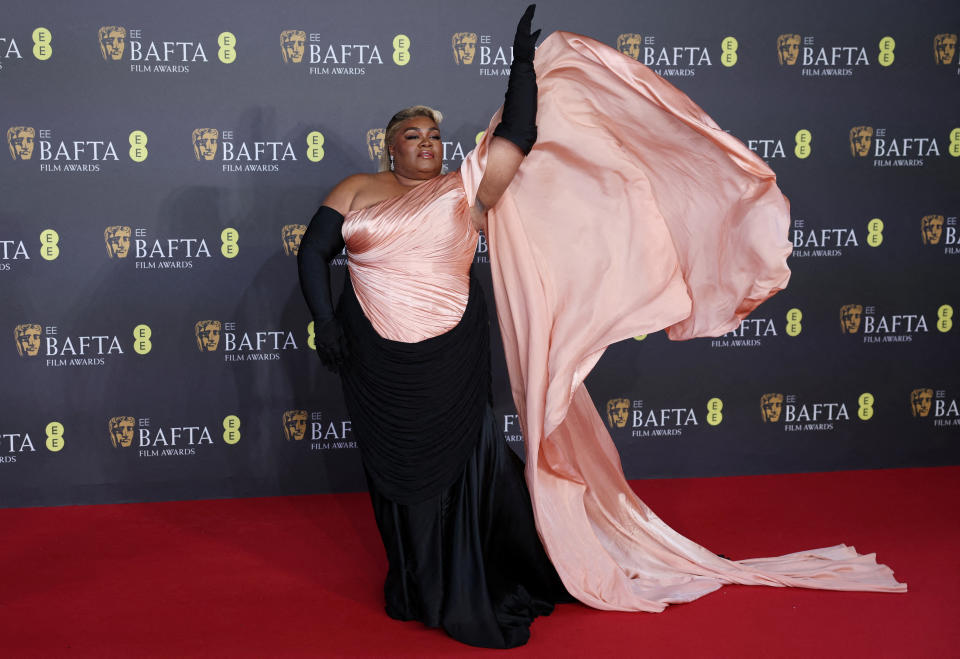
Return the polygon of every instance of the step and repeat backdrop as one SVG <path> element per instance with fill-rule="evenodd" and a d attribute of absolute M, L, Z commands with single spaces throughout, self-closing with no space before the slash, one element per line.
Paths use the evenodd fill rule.
<path fill-rule="evenodd" d="M 64 3 L 7 1 L 0 20 L 0 123 L 8 153 L 0 157 L 0 250 L 2 409 L 0 413 L 0 506 L 52 505 L 363 490 L 363 472 L 337 377 L 323 370 L 312 348 L 312 325 L 297 282 L 296 255 L 305 226 L 331 186 L 350 173 L 376 171 L 386 120 L 399 108 L 423 102 L 443 110 L 444 163 L 455 171 L 503 99 L 515 26 L 526 2 L 273 2 Z M 660 332 L 612 345 L 586 383 L 619 448 L 628 478 L 721 475 L 953 464 L 960 460 L 960 267 L 960 58 L 957 53 L 960 13 L 955 2 L 685 2 L 541 2 L 534 25 L 588 34 L 648 66 L 686 93 L 772 167 L 792 204 L 792 283 L 727 336 L 673 344 Z M 494 366 L 497 419 L 510 446 L 522 453 L 523 439 L 500 356 Z M 489 258 L 481 239 L 474 266 L 489 289 Z M 605 259 L 570 245 L 570 261 Z M 332 265 L 337 288 L 345 268 L 343 256 Z"/>

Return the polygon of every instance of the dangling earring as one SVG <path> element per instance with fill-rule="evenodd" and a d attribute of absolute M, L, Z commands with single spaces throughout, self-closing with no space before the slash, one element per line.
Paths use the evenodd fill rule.
<path fill-rule="evenodd" d="M 446 175 L 448 172 L 448 164 L 445 162 L 443 162 L 441 170 L 441 175 Z"/>
<path fill-rule="evenodd" d="M 389 158 L 390 164 L 390 171 L 394 171 L 394 158 L 393 154 L 390 154 Z"/>

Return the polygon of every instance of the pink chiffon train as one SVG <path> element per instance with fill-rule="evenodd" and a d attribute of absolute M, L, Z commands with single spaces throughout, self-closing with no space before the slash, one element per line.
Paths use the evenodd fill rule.
<path fill-rule="evenodd" d="M 499 203 L 488 212 L 487 234 L 498 315 L 514 400 L 522 421 L 527 454 L 526 475 L 539 534 L 568 591 L 580 601 L 599 609 L 661 611 L 669 604 L 687 602 L 730 583 L 846 590 L 905 591 L 888 567 L 844 544 L 769 558 L 732 561 L 720 557 L 671 529 L 635 495 L 626 482 L 615 446 L 582 382 L 610 343 L 664 329 L 672 340 L 719 335 L 735 328 L 750 311 L 787 284 L 789 206 L 768 166 L 735 138 L 724 132 L 689 98 L 641 64 L 592 39 L 560 31 L 549 36 L 538 49 L 535 62 L 539 87 L 539 139 Z M 488 140 L 500 117 L 496 114 L 485 137 L 460 168 L 468 200 L 471 206 L 485 165 Z"/>

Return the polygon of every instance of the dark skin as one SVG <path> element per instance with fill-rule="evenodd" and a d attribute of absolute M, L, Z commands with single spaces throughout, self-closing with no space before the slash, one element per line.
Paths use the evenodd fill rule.
<path fill-rule="evenodd" d="M 336 186 L 323 203 L 344 215 L 351 211 L 361 209 L 404 194 L 413 188 L 441 175 L 443 149 L 439 129 L 433 120 L 423 115 L 404 120 L 388 150 L 394 158 L 394 170 L 372 174 L 357 174 L 347 177 Z M 512 179 L 524 157 L 523 152 L 511 142 L 501 137 L 495 137 L 490 141 L 486 168 L 477 193 L 477 203 L 471 207 L 471 218 L 476 229 L 481 229 L 485 222 L 486 210 L 495 205 Z"/>

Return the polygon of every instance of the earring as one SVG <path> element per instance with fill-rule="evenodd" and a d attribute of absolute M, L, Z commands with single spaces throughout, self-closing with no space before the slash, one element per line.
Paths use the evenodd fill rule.
<path fill-rule="evenodd" d="M 390 164 L 390 170 L 393 171 L 394 169 L 394 158 L 393 154 L 390 154 L 389 158 Z"/>

